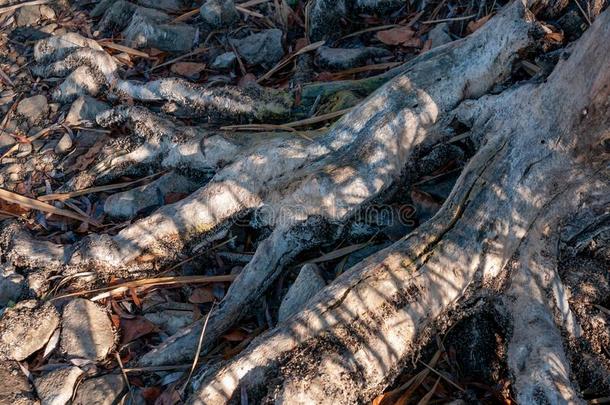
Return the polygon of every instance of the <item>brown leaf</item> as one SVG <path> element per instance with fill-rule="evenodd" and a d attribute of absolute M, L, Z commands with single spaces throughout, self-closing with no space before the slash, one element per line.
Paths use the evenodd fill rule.
<path fill-rule="evenodd" d="M 183 199 L 189 195 L 188 193 L 170 192 L 164 195 L 164 203 L 167 204 L 172 204 L 179 201 Z"/>
<path fill-rule="evenodd" d="M 189 298 L 189 302 L 196 304 L 209 303 L 213 302 L 215 299 L 211 285 L 210 286 L 202 287 L 194 289 L 191 294 Z"/>
<path fill-rule="evenodd" d="M 199 77 L 199 73 L 205 69 L 206 65 L 202 63 L 190 62 L 176 62 L 170 67 L 171 72 L 188 78 L 195 78 Z"/>
<path fill-rule="evenodd" d="M 402 46 L 407 47 L 417 48 L 421 48 L 423 47 L 423 43 L 421 39 L 417 37 L 414 37 L 407 40 L 402 43 Z"/>
<path fill-rule="evenodd" d="M 411 28 L 407 27 L 398 27 L 387 30 L 379 31 L 376 35 L 377 39 L 383 43 L 387 45 L 399 45 L 410 39 L 414 36 L 414 32 Z"/>
<path fill-rule="evenodd" d="M 159 331 L 158 328 L 152 323 L 142 316 L 139 316 L 133 319 L 121 319 L 122 344 L 125 344 L 145 335 Z"/>
<path fill-rule="evenodd" d="M 179 403 L 181 399 L 179 394 L 173 386 L 169 386 L 156 400 L 154 405 L 173 405 Z"/>
<path fill-rule="evenodd" d="M 492 16 L 492 14 L 488 15 L 483 17 L 475 21 L 473 21 L 469 22 L 467 26 L 467 30 L 470 34 L 474 32 L 484 25 Z"/>
<path fill-rule="evenodd" d="M 546 34 L 544 37 L 545 40 L 550 42 L 563 43 L 564 38 L 562 33 L 558 32 L 553 32 Z"/>
<path fill-rule="evenodd" d="M 147 387 L 143 389 L 142 388 L 141 395 L 147 404 L 154 404 L 157 399 L 161 394 L 162 393 L 161 388 L 160 388 L 156 386 L 151 386 L 153 387 Z"/>
<path fill-rule="evenodd" d="M 231 342 L 240 342 L 248 338 L 248 334 L 242 330 L 240 329 L 234 329 L 229 332 L 223 336 L 224 339 Z"/>
<path fill-rule="evenodd" d="M 244 87 L 250 83 L 255 83 L 257 80 L 255 75 L 251 73 L 247 73 L 241 78 L 240 79 L 238 83 L 238 86 L 243 88 Z"/>

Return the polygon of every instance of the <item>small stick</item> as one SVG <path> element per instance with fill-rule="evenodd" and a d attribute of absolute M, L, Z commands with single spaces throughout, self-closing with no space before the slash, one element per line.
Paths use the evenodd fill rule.
<path fill-rule="evenodd" d="M 214 309 L 216 302 L 214 301 L 205 319 L 199 339 L 195 355 L 191 369 L 187 378 L 181 390 L 181 397 L 186 389 L 194 371 L 197 365 L 199 357 L 203 339 L 208 322 L 211 315 Z"/>
<path fill-rule="evenodd" d="M 593 25 L 589 17 L 580 4 L 581 3 L 577 0 L 574 0 L 574 1 L 582 14 L 583 14 L 583 16 L 586 20 L 589 26 Z"/>
<path fill-rule="evenodd" d="M 431 24 L 444 22 L 459 21 L 470 19 L 476 17 L 476 14 L 472 14 L 472 15 L 450 18 L 433 20 L 423 21 L 422 24 Z"/>

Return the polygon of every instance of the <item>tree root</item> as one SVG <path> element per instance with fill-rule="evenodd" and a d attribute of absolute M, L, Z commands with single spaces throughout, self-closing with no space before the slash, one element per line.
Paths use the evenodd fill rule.
<path fill-rule="evenodd" d="M 138 167 L 171 170 L 185 175 L 200 188 L 177 203 L 165 205 L 146 217 L 133 222 L 114 236 L 92 234 L 70 247 L 38 242 L 18 228 L 7 227 L 1 239 L 5 256 L 18 265 L 71 275 L 84 271 L 126 276 L 176 259 L 180 253 L 222 233 L 239 216 L 256 211 L 261 224 L 273 228 L 210 317 L 202 343 L 204 352 L 254 304 L 287 264 L 301 252 L 339 238 L 350 218 L 399 183 L 416 152 L 452 135 L 452 120 L 469 123 L 471 140 L 481 147 L 460 177 L 446 203 L 434 217 L 408 236 L 350 269 L 312 299 L 307 308 L 260 337 L 232 361 L 212 367 L 200 377 L 189 403 L 225 404 L 245 389 L 250 400 L 298 403 L 350 403 L 366 401 L 386 388 L 432 333 L 448 329 L 453 320 L 445 315 L 490 285 L 499 291 L 512 328 L 507 358 L 516 398 L 522 403 L 564 403 L 580 401 L 578 388 L 573 382 L 562 333 L 577 340 L 582 333 L 557 270 L 554 231 L 563 217 L 579 210 L 591 196 L 608 191 L 604 139 L 610 120 L 607 112 L 610 64 L 608 42 L 610 13 L 603 14 L 543 84 L 528 83 L 493 96 L 486 94 L 509 77 L 520 54 L 537 44 L 538 27 L 527 7 L 531 2 L 516 0 L 471 36 L 425 54 L 383 76 L 367 81 L 338 83 L 326 88 L 309 88 L 306 99 L 347 87 L 367 92 L 382 86 L 314 142 L 277 136 L 260 143 L 256 138 L 245 141 L 201 127 L 185 127 L 138 106 L 116 108 L 97 116 L 99 125 L 110 127 L 127 123 L 136 135 L 127 145 L 122 137 L 112 141 L 90 170 L 73 178 L 66 188 L 77 189 L 118 177 Z M 120 79 L 118 65 L 111 56 L 83 38 L 64 37 L 40 41 L 36 48 L 35 75 L 69 77 L 55 91 L 56 99 L 66 101 L 85 91 L 147 103 L 165 102 L 165 111 L 217 121 L 230 116 L 242 121 L 285 119 L 299 109 L 292 94 L 254 87 L 201 88 L 177 79 L 163 79 L 143 84 Z M 143 357 L 139 363 L 148 366 L 192 360 L 203 323 L 198 321 Z M 137 262 L 145 253 L 153 262 Z"/>
<path fill-rule="evenodd" d="M 246 389 L 249 399 L 296 403 L 352 403 L 366 401 L 383 389 L 409 357 L 418 351 L 417 342 L 435 326 L 435 320 L 471 292 L 500 282 L 513 329 L 509 344 L 508 361 L 514 383 L 515 396 L 520 403 L 567 403 L 582 402 L 572 379 L 560 329 L 570 337 L 579 337 L 581 329 L 569 308 L 567 295 L 557 273 L 556 233 L 560 219 L 575 213 L 591 200 L 608 193 L 607 152 L 602 143 L 610 121 L 607 108 L 610 98 L 610 58 L 599 58 L 600 50 L 609 51 L 606 39 L 610 29 L 610 12 L 605 12 L 581 39 L 568 60 L 560 64 L 546 82 L 536 87 L 529 85 L 487 100 L 495 112 L 479 130 L 484 145 L 466 167 L 452 193 L 436 216 L 404 239 L 352 268 L 312 299 L 304 311 L 260 337 L 236 358 L 203 374 L 190 404 L 224 404 Z M 544 106 L 545 115 L 527 115 L 527 106 Z M 573 97 L 561 101 L 561 95 L 569 92 Z M 437 326 L 442 330 L 451 324 Z"/>

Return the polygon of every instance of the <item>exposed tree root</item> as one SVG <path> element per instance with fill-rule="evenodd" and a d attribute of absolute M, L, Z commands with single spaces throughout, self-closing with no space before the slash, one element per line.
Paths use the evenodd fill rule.
<path fill-rule="evenodd" d="M 608 52 L 607 36 L 610 31 L 610 13 L 605 12 L 577 44 L 568 60 L 560 64 L 546 82 L 536 87 L 527 85 L 486 101 L 494 112 L 482 127 L 475 127 L 485 144 L 463 172 L 450 197 L 436 216 L 400 242 L 357 265 L 316 296 L 304 311 L 261 337 L 237 358 L 205 375 L 190 403 L 225 403 L 243 388 L 248 390 L 249 398 L 262 398 L 281 403 L 351 403 L 365 401 L 385 387 L 404 363 L 417 349 L 417 340 L 434 326 L 434 321 L 468 292 L 510 277 L 504 295 L 513 330 L 509 345 L 508 362 L 514 382 L 515 397 L 519 403 L 580 403 L 578 390 L 573 383 L 560 329 L 569 337 L 578 338 L 582 332 L 569 307 L 566 292 L 556 271 L 558 222 L 608 192 L 607 151 L 603 144 L 610 121 L 607 108 L 610 101 L 610 58 L 599 56 Z M 546 115 L 526 114 L 532 106 L 546 110 Z M 560 96 L 568 93 L 572 95 L 569 100 Z"/>
<path fill-rule="evenodd" d="M 511 74 L 512 66 L 520 52 L 536 44 L 537 25 L 523 4 L 516 2 L 496 17 L 491 28 L 484 28 L 470 37 L 424 55 L 374 81 L 338 83 L 334 87 L 373 88 L 389 77 L 397 76 L 331 128 L 329 132 L 314 142 L 278 137 L 263 144 L 238 142 L 194 128 L 185 128 L 155 117 L 140 107 L 119 108 L 99 115 L 98 121 L 102 126 L 129 122 L 139 136 L 134 145 L 112 142 L 90 171 L 75 177 L 68 185 L 69 189 L 85 187 L 100 178 L 111 179 L 138 165 L 161 161 L 163 167 L 175 169 L 216 169 L 216 174 L 207 184 L 180 202 L 162 207 L 151 215 L 130 225 L 115 236 L 91 235 L 76 245 L 58 250 L 53 259 L 65 263 L 65 275 L 95 269 L 100 275 L 135 272 L 151 264 L 141 265 L 135 260 L 145 253 L 164 261 L 172 260 L 185 248 L 224 231 L 232 219 L 253 209 L 266 210 L 265 224 L 276 228 L 270 239 L 262 244 L 210 321 L 203 346 L 207 348 L 271 283 L 287 260 L 302 250 L 332 240 L 338 233 L 332 230 L 396 183 L 416 148 L 452 134 L 447 125 L 456 112 L 472 116 L 482 114 L 477 102 L 460 104 L 466 99 L 480 97 Z M 87 69 L 105 91 L 114 91 L 140 101 L 170 101 L 212 117 L 229 114 L 256 119 L 282 115 L 291 109 L 289 95 L 268 90 L 228 88 L 205 90 L 175 79 L 139 84 L 118 79 L 118 68 L 113 58 L 83 38 L 61 38 L 40 41 L 36 47 L 36 58 L 41 63 L 32 70 L 42 76 L 77 74 L 73 69 Z M 190 358 L 195 347 L 198 323 L 183 338 L 170 340 L 153 356 L 146 356 L 142 363 L 153 364 Z M 331 224 L 329 232 L 311 231 L 323 223 Z M 46 268 L 29 260 L 26 254 L 22 260 L 33 268 Z M 64 94 L 59 86 L 58 98 L 72 97 L 74 93 Z M 59 255 L 60 250 L 70 252 L 69 259 Z M 117 157 L 118 146 L 126 152 Z"/>
<path fill-rule="evenodd" d="M 265 122 L 288 119 L 311 106 L 316 98 L 346 89 L 364 95 L 381 87 L 313 142 L 285 134 L 245 140 L 201 127 L 185 127 L 142 106 L 119 107 L 98 115 L 97 123 L 106 127 L 128 125 L 136 136 L 111 140 L 88 171 L 75 175 L 65 188 L 72 191 L 138 171 L 164 170 L 183 175 L 189 187 L 200 187 L 178 203 L 162 206 L 150 215 L 132 223 L 115 235 L 92 234 L 70 247 L 37 241 L 14 224 L 4 229 L 0 241 L 7 259 L 30 270 L 30 289 L 44 292 L 45 275 L 55 271 L 70 276 L 84 271 L 128 276 L 177 259 L 180 253 L 224 233 L 234 219 L 257 210 L 261 225 L 273 228 L 208 321 L 201 348 L 207 351 L 260 297 L 287 264 L 301 252 L 338 239 L 351 217 L 399 183 L 416 152 L 451 137 L 454 120 L 471 127 L 469 138 L 480 148 L 460 177 L 450 196 L 436 216 L 400 241 L 350 269 L 310 301 L 306 309 L 257 339 L 237 358 L 205 371 L 189 403 L 217 404 L 236 399 L 243 388 L 251 400 L 284 403 L 353 403 L 366 401 L 386 388 L 435 330 L 446 330 L 454 321 L 446 314 L 491 285 L 498 292 L 511 329 L 506 357 L 518 403 L 570 403 L 582 400 L 573 377 L 565 342 L 581 340 L 583 333 L 557 268 L 558 232 L 562 219 L 583 209 L 592 199 L 609 192 L 607 170 L 610 81 L 610 12 L 603 13 L 544 84 L 527 83 L 492 96 L 488 94 L 508 78 L 521 54 L 535 47 L 541 32 L 525 0 L 515 0 L 472 36 L 433 50 L 378 78 L 305 87 L 299 107 L 291 93 L 256 87 L 202 88 L 174 78 L 143 83 L 121 80 L 119 64 L 94 42 L 72 35 L 41 40 L 35 47 L 35 75 L 67 77 L 54 93 L 56 100 L 68 101 L 83 93 L 101 94 L 116 100 L 122 97 L 150 105 L 165 103 L 163 110 L 174 115 Z M 139 360 L 145 366 L 193 360 L 203 320 L 178 333 Z M 126 2 L 115 2 L 105 14 L 125 13 Z M 145 254 L 153 259 L 141 264 L 138 259 Z"/>

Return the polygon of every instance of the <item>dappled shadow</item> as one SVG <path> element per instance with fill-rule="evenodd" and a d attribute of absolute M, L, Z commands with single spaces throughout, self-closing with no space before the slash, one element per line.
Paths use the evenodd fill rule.
<path fill-rule="evenodd" d="M 509 262 L 528 239 L 530 231 L 544 220 L 556 220 L 546 215 L 566 203 L 566 195 L 579 188 L 592 162 L 575 163 L 574 137 L 576 117 L 588 104 L 587 92 L 608 78 L 597 72 L 598 65 L 579 69 L 563 68 L 574 76 L 569 81 L 559 73 L 538 87 L 528 84 L 485 100 L 486 125 L 474 127 L 471 136 L 483 145 L 461 175 L 454 190 L 436 216 L 399 241 L 348 270 L 314 298 L 303 311 L 255 340 L 248 349 L 207 378 L 198 394 L 204 403 L 238 398 L 241 384 L 255 401 L 266 396 L 344 402 L 364 401 L 384 388 L 435 330 L 446 330 L 453 321 L 441 318 L 448 309 L 478 297 L 499 279 L 511 279 Z M 478 99 L 508 74 L 516 52 L 530 43 L 526 38 L 512 38 L 493 24 L 465 41 L 417 61 L 401 75 L 377 91 L 313 143 L 280 139 L 243 150 L 221 167 L 208 184 L 178 203 L 167 205 L 118 233 L 98 252 L 99 245 L 82 245 L 81 257 L 93 258 L 92 264 L 107 263 L 109 250 L 118 264 L 126 266 L 145 252 L 163 259 L 192 246 L 246 212 L 263 208 L 269 211 L 265 223 L 275 228 L 271 236 L 260 244 L 251 262 L 244 269 L 211 319 L 205 337 L 205 349 L 245 314 L 286 265 L 303 251 L 337 238 L 342 224 L 399 182 L 405 166 L 432 136 L 444 141 L 451 135 L 438 126 L 466 99 Z M 551 329 L 558 333 L 545 295 L 554 292 L 547 278 L 531 262 L 522 262 L 514 273 L 531 276 L 531 289 L 525 292 Z M 146 356 L 151 361 L 167 349 L 162 361 L 192 357 L 201 321 Z M 562 353 L 549 353 L 542 364 L 555 384 L 555 376 L 565 374 Z M 581 97 L 549 106 L 549 100 L 570 91 L 573 85 L 582 89 Z M 507 32 L 526 24 L 503 16 Z M 523 291 L 509 290 L 508 299 L 522 299 Z M 273 387 L 263 387 L 270 380 L 277 381 Z M 560 313 L 568 309 L 559 301 Z M 531 115 L 532 109 L 546 113 Z"/>

